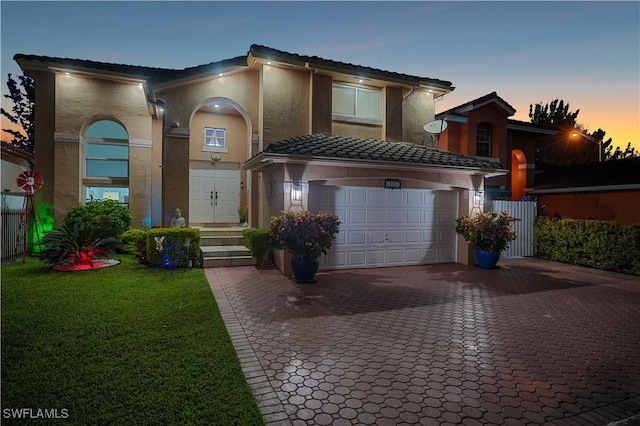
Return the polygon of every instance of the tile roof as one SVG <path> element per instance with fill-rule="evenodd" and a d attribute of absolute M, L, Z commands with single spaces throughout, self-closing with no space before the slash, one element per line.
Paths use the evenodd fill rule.
<path fill-rule="evenodd" d="M 496 102 L 502 105 L 504 109 L 512 115 L 517 111 L 507 102 L 502 98 L 494 91 L 488 94 L 478 98 L 452 108 L 437 114 L 436 119 L 444 115 L 449 114 L 459 113 L 462 111 L 466 111 L 470 109 L 474 109 L 484 105 L 491 102 Z"/>
<path fill-rule="evenodd" d="M 423 84 L 450 90 L 454 89 L 451 82 L 443 80 L 426 77 L 422 77 L 405 74 L 337 61 L 328 59 L 321 58 L 317 56 L 306 56 L 278 50 L 261 45 L 253 44 L 250 48 L 250 54 L 261 58 L 301 64 L 308 63 L 311 68 L 321 68 L 339 71 L 364 77 L 386 80 L 399 81 L 412 85 Z"/>
<path fill-rule="evenodd" d="M 371 139 L 364 139 L 340 136 L 327 136 L 322 133 L 296 137 L 269 144 L 261 154 L 285 154 L 293 156 L 331 158 L 396 163 L 453 167 L 459 168 L 501 170 L 501 165 L 495 162 L 462 155 L 404 142 L 393 142 Z"/>
<path fill-rule="evenodd" d="M 67 68 L 71 70 L 86 70 L 101 71 L 135 77 L 156 83 L 169 81 L 196 75 L 208 73 L 215 74 L 229 67 L 246 66 L 246 56 L 242 56 L 183 69 L 174 69 L 150 67 L 143 66 L 111 63 L 88 60 L 21 54 L 17 54 L 12 58 L 19 63 L 24 61 L 35 62 L 39 62 L 45 65 L 50 65 Z"/>
<path fill-rule="evenodd" d="M 454 90 L 451 82 L 437 79 L 409 75 L 326 59 L 315 56 L 306 56 L 279 50 L 260 45 L 253 44 L 246 55 L 182 69 L 161 68 L 103 62 L 88 60 L 23 54 L 17 53 L 13 59 L 20 64 L 22 62 L 39 62 L 43 65 L 52 65 L 73 70 L 89 70 L 113 73 L 140 78 L 153 83 L 162 83 L 198 75 L 215 74 L 230 68 L 247 66 L 247 60 L 249 55 L 302 65 L 308 63 L 310 67 L 325 69 L 352 74 L 364 77 L 401 82 L 412 85 L 422 84 L 449 90 Z"/>

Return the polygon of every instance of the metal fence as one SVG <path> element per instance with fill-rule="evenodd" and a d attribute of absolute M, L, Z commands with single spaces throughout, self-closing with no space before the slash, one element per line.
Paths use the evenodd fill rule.
<path fill-rule="evenodd" d="M 21 221 L 23 213 L 24 199 L 24 194 L 6 193 L 1 193 L 1 227 L 0 231 L 1 237 L 1 242 L 0 261 L 2 264 L 14 261 L 21 258 L 25 255 L 25 250 L 23 240 L 25 238 L 23 228 L 21 228 Z"/>
<path fill-rule="evenodd" d="M 535 250 L 533 246 L 534 228 L 534 224 L 537 214 L 537 203 L 534 201 L 518 201 L 492 200 L 492 211 L 507 211 L 511 216 L 521 220 L 513 222 L 512 226 L 517 234 L 516 240 L 512 241 L 508 249 L 502 252 L 502 257 L 512 257 L 535 256 Z"/>

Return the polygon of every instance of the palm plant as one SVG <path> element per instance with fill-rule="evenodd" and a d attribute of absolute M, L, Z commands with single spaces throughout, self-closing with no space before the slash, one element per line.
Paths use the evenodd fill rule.
<path fill-rule="evenodd" d="M 119 238 L 113 237 L 109 225 L 98 220 L 94 223 L 76 223 L 71 226 L 64 226 L 48 233 L 39 241 L 45 248 L 41 253 L 41 260 L 45 263 L 53 266 L 58 265 L 88 265 L 93 267 L 93 259 L 104 257 L 122 247 L 122 243 Z"/>

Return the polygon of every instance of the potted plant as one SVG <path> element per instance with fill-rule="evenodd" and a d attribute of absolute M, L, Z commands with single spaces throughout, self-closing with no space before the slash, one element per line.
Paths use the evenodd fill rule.
<path fill-rule="evenodd" d="M 272 246 L 277 249 L 285 249 L 292 254 L 291 265 L 294 275 L 294 279 L 297 283 L 310 282 L 315 282 L 314 278 L 319 266 L 319 254 L 326 254 L 335 239 L 336 235 L 339 231 L 340 222 L 337 216 L 331 213 L 310 213 L 305 211 L 299 212 L 286 211 L 277 217 L 272 217 L 270 228 L 270 234 Z"/>
<path fill-rule="evenodd" d="M 239 220 L 240 224 L 246 225 L 247 221 L 248 208 L 247 204 L 242 206 L 238 207 L 237 211 L 239 216 Z"/>
<path fill-rule="evenodd" d="M 479 213 L 472 218 L 466 215 L 461 216 L 456 219 L 456 233 L 462 235 L 464 239 L 474 247 L 479 266 L 483 268 L 495 268 L 501 254 L 516 237 L 516 232 L 511 228 L 511 223 L 517 219 L 510 216 L 506 211 L 499 212 L 489 211 L 491 212 Z"/>

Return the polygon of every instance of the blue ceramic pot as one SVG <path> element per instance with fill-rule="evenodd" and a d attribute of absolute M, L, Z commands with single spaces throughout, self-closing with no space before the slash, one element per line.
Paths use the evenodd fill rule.
<path fill-rule="evenodd" d="M 496 268 L 496 265 L 500 257 L 501 252 L 490 252 L 479 249 L 475 249 L 476 258 L 478 262 L 477 266 L 487 269 L 492 269 Z"/>
<path fill-rule="evenodd" d="M 293 279 L 298 283 L 315 283 L 314 277 L 319 267 L 319 259 L 317 256 L 307 255 L 302 255 L 294 254 L 291 259 L 291 265 L 293 272 Z"/>

